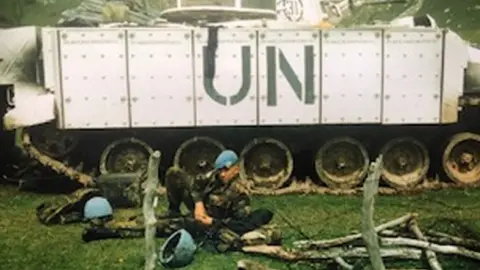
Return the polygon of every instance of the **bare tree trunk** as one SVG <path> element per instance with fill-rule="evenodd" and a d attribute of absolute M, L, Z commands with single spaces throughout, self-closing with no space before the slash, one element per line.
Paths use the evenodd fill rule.
<path fill-rule="evenodd" d="M 369 174 L 364 184 L 364 196 L 362 212 L 362 219 L 361 226 L 362 236 L 369 254 L 369 257 L 373 270 L 384 270 L 386 269 L 382 260 L 378 238 L 375 228 L 373 219 L 374 213 L 374 198 L 378 190 L 379 181 L 383 166 L 382 156 L 380 155 L 375 162 L 370 165 Z"/>
<path fill-rule="evenodd" d="M 161 155 L 159 151 L 155 151 L 150 157 L 149 159 L 145 192 L 143 203 L 143 211 L 145 222 L 145 239 L 146 243 L 145 262 L 145 270 L 155 270 L 157 255 L 155 245 L 156 226 L 156 221 L 154 207 L 154 200 L 158 183 L 159 181 L 158 176 L 158 172 L 160 160 Z"/>

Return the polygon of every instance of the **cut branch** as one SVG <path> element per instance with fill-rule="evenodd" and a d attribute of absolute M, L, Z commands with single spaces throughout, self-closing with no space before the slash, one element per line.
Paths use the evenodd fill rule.
<path fill-rule="evenodd" d="M 342 245 L 359 239 L 363 236 L 361 233 L 354 234 L 343 237 L 325 240 L 305 240 L 297 241 L 293 243 L 294 247 L 303 250 L 324 248 Z M 385 223 L 375 227 L 375 232 L 377 232 L 403 224 L 410 221 L 411 219 L 416 217 L 418 215 L 415 213 L 410 213 L 406 215 L 391 221 Z"/>
<path fill-rule="evenodd" d="M 428 262 L 432 270 L 442 270 L 442 268 L 435 253 L 431 250 L 427 249 L 425 252 L 427 259 Z M 414 219 L 409 222 L 409 229 L 415 234 L 418 239 L 423 241 L 427 241 L 427 240 L 421 231 L 415 219 Z"/>
<path fill-rule="evenodd" d="M 147 173 L 147 178 L 145 188 L 145 193 L 143 201 L 143 210 L 145 226 L 145 239 L 146 243 L 145 260 L 145 270 L 154 270 L 156 265 L 156 260 L 157 258 L 155 245 L 156 225 L 156 221 L 154 207 L 154 200 L 157 186 L 159 181 L 158 177 L 158 173 L 160 158 L 161 155 L 159 151 L 155 151 L 149 158 Z"/>
<path fill-rule="evenodd" d="M 369 174 L 364 184 L 364 197 L 362 211 L 361 224 L 362 238 L 366 246 L 371 264 L 374 270 L 384 270 L 386 269 L 380 253 L 380 247 L 378 243 L 378 237 L 375 229 L 373 217 L 374 215 L 374 207 L 375 195 L 377 194 L 379 181 L 383 167 L 382 160 L 382 155 L 380 155 L 375 162 L 370 165 Z"/>
<path fill-rule="evenodd" d="M 265 255 L 274 258 L 292 262 L 301 261 L 314 261 L 331 260 L 338 257 L 349 258 L 367 258 L 369 255 L 366 248 L 361 247 L 347 248 L 336 247 L 322 250 L 298 251 L 290 251 L 285 249 L 280 246 L 273 246 L 264 245 L 260 246 L 247 246 L 242 248 L 242 252 Z M 421 258 L 422 251 L 420 249 L 410 248 L 383 248 L 379 250 L 382 257 L 390 257 L 400 259 L 413 259 L 417 260 Z"/>
<path fill-rule="evenodd" d="M 480 253 L 472 251 L 462 247 L 447 245 L 440 245 L 419 240 L 397 237 L 399 238 L 381 238 L 380 242 L 382 246 L 407 246 L 420 248 L 425 249 L 429 249 L 439 253 L 448 254 L 458 255 L 466 257 L 477 260 L 480 260 Z"/>

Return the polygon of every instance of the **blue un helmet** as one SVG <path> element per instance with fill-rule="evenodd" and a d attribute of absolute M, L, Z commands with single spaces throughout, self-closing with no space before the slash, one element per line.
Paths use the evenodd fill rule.
<path fill-rule="evenodd" d="M 166 241 L 161 248 L 159 254 L 158 263 L 167 268 L 178 268 L 183 267 L 189 264 L 193 261 L 194 257 L 197 247 L 193 238 L 185 229 L 180 229 L 171 235 Z"/>
<path fill-rule="evenodd" d="M 219 169 L 228 168 L 237 162 L 239 159 L 237 155 L 234 151 L 230 150 L 223 150 L 218 156 L 215 161 L 215 169 Z"/>
<path fill-rule="evenodd" d="M 92 198 L 87 201 L 84 207 L 84 218 L 88 219 L 92 219 L 105 217 L 113 215 L 113 211 L 111 206 L 107 199 L 98 196 Z"/>

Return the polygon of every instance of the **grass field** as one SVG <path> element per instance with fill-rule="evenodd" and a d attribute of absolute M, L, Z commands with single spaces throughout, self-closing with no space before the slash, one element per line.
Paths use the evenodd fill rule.
<path fill-rule="evenodd" d="M 13 187 L 0 186 L 0 269 L 34 270 L 51 269 L 73 270 L 88 269 L 142 269 L 144 239 L 133 239 L 125 240 L 117 239 L 86 243 L 81 240 L 82 224 L 49 226 L 42 225 L 36 220 L 35 207 L 55 195 L 42 195 L 16 191 Z M 263 206 L 280 211 L 273 220 L 284 230 L 286 245 L 290 245 L 292 241 L 306 238 L 302 233 L 313 239 L 322 239 L 344 235 L 360 228 L 360 215 L 361 197 L 299 195 L 274 197 L 254 197 L 255 207 Z M 379 197 L 376 203 L 376 223 L 383 222 L 400 216 L 408 212 L 419 212 L 421 225 L 423 229 L 431 227 L 446 232 L 464 235 L 480 240 L 480 190 L 445 190 L 445 191 L 425 193 L 421 195 L 396 197 L 389 196 Z M 326 265 L 318 265 L 314 268 L 304 265 L 287 265 L 274 260 L 239 253 L 217 254 L 200 250 L 193 263 L 185 269 L 235 269 L 235 261 L 244 258 L 254 258 L 278 269 L 325 269 Z M 454 256 L 440 256 L 444 269 L 480 269 L 480 263 L 458 258 Z M 400 265 L 426 269 L 425 264 L 408 262 L 395 262 Z M 133 214 L 141 210 L 119 210 L 114 214 L 118 217 Z M 301 231 L 288 225 L 281 215 L 287 216 Z M 165 204 L 161 203 L 158 211 L 163 212 Z M 159 246 L 164 240 L 158 239 Z"/>
<path fill-rule="evenodd" d="M 86 244 L 81 241 L 82 224 L 46 227 L 38 222 L 35 215 L 35 208 L 42 202 L 54 196 L 20 192 L 11 187 L 0 186 L 0 269 L 25 270 L 59 269 L 63 270 L 98 269 L 142 269 L 143 261 L 143 240 L 107 240 Z M 420 221 L 423 228 L 432 226 L 438 230 L 453 233 L 468 233 L 468 237 L 480 240 L 480 200 L 480 190 L 448 190 L 437 192 L 431 192 L 415 196 L 389 197 L 381 197 L 376 201 L 376 223 L 397 217 L 414 210 L 420 214 Z M 282 212 L 302 228 L 303 233 L 312 238 L 327 238 L 343 235 L 360 228 L 361 197 L 316 196 L 305 196 L 294 195 L 275 197 L 254 197 L 255 206 L 262 206 Z M 424 6 L 419 13 L 429 13 L 443 26 L 447 26 L 458 32 L 466 39 L 480 44 L 480 9 L 478 0 L 464 0 L 455 2 L 448 0 L 427 0 Z M 57 4 L 46 6 L 39 4 L 26 5 L 23 11 L 23 17 L 17 21 L 24 25 L 46 25 L 56 23 L 62 10 L 77 5 L 80 0 L 57 0 Z M 196 257 L 195 262 L 185 269 L 234 269 L 237 259 L 253 257 L 238 253 L 214 254 L 201 250 Z M 362 22 L 372 19 L 388 20 L 396 16 L 404 9 L 403 3 L 384 7 L 367 7 L 358 9 L 348 24 Z M 480 264 L 453 256 L 440 256 L 444 269 L 480 269 Z M 291 228 L 278 214 L 274 221 L 284 229 L 286 244 L 305 237 L 296 229 Z M 259 260 L 277 269 L 310 269 L 312 267 L 298 264 L 287 265 L 277 261 L 258 257 Z M 1 0 L 0 5 L 0 15 L 8 20 L 13 20 L 12 0 Z M 124 210 L 116 213 L 119 217 L 139 210 Z M 427 268 L 425 264 L 407 263 L 412 268 Z M 323 269 L 327 266 L 322 264 L 314 266 L 319 269 Z M 164 203 L 159 211 L 163 211 Z"/>

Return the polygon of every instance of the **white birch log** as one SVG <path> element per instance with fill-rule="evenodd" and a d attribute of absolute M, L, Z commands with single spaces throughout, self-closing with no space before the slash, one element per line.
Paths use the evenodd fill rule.
<path fill-rule="evenodd" d="M 368 252 L 371 265 L 374 270 L 384 270 L 386 269 L 381 256 L 377 233 L 376 233 L 373 219 L 374 215 L 374 209 L 375 195 L 377 194 L 379 182 L 383 167 L 382 154 L 370 166 L 369 173 L 364 185 L 364 195 L 361 220 L 361 228 L 362 236 Z"/>
<path fill-rule="evenodd" d="M 143 201 L 143 211 L 145 223 L 145 240 L 146 244 L 145 257 L 145 270 L 154 270 L 156 266 L 157 254 L 155 246 L 156 224 L 155 211 L 153 205 L 157 186 L 159 181 L 158 176 L 158 172 L 160 160 L 161 155 L 159 151 L 155 151 L 150 157 L 149 160 L 147 172 L 147 178 L 145 188 L 145 193 Z"/>

